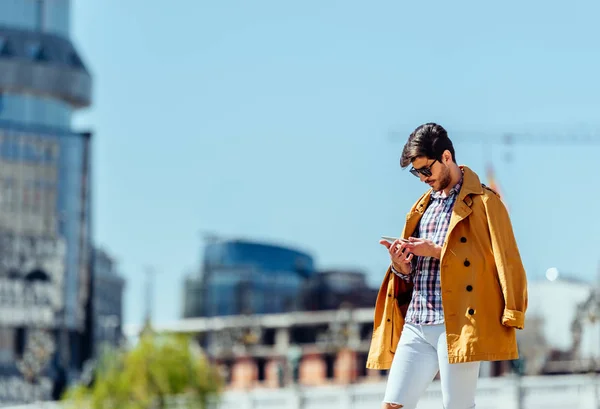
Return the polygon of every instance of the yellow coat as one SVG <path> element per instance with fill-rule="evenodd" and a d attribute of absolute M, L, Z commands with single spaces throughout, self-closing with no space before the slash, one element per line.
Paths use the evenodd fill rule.
<path fill-rule="evenodd" d="M 507 211 L 497 194 L 482 184 L 476 174 L 466 166 L 461 166 L 464 172 L 462 188 L 456 200 L 450 221 L 448 234 L 442 247 L 441 260 L 441 288 L 449 359 L 450 363 L 518 359 L 515 329 L 523 329 L 527 302 L 527 279 Z M 412 295 L 412 284 L 398 278 L 389 267 L 378 294 L 375 309 L 373 334 L 366 367 L 373 369 L 389 369 L 402 331 L 407 307 Z M 420 198 L 408 213 L 402 236 L 407 239 L 415 230 L 429 202 L 431 190 Z"/>

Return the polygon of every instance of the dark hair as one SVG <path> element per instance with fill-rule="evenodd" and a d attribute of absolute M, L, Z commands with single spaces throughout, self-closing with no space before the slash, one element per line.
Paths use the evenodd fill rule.
<path fill-rule="evenodd" d="M 405 168 L 410 165 L 415 158 L 423 156 L 432 159 L 441 160 L 442 155 L 445 150 L 449 150 L 452 156 L 452 160 L 456 163 L 455 154 L 452 142 L 448 137 L 447 132 L 442 126 L 434 123 L 426 123 L 416 128 L 410 135 L 407 142 L 404 146 L 400 162 L 401 167 Z"/>

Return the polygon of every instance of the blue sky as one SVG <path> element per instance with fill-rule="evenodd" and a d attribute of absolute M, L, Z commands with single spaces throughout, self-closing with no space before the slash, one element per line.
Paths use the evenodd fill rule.
<path fill-rule="evenodd" d="M 285 243 L 314 253 L 319 267 L 359 267 L 366 271 L 373 286 L 378 285 L 388 261 L 379 236 L 400 234 L 407 209 L 427 187 L 398 166 L 404 138 L 420 123 L 434 121 L 445 126 L 455 141 L 458 162 L 469 165 L 484 178 L 485 162 L 492 159 L 510 210 L 525 266 L 532 280 L 551 266 L 589 280 L 596 277 L 600 260 L 600 221 L 593 212 L 599 208 L 597 147 L 555 144 L 542 137 L 586 133 L 600 139 L 600 50 L 597 1 L 474 2 L 322 1 L 218 1 L 179 0 L 175 2 L 139 0 L 134 1 L 73 1 L 72 35 L 95 78 L 93 107 L 75 117 L 75 126 L 94 129 L 94 224 L 96 240 L 114 254 L 127 281 L 125 321 L 139 324 L 144 313 L 144 266 L 156 267 L 155 320 L 165 322 L 181 316 L 183 275 L 196 269 L 201 256 L 201 231 Z M 530 133 L 542 139 L 538 144 L 485 149 L 474 137 L 498 141 L 502 132 Z M 389 131 L 398 131 L 402 137 L 390 138 Z M 508 151 L 513 161 L 504 160 Z"/>

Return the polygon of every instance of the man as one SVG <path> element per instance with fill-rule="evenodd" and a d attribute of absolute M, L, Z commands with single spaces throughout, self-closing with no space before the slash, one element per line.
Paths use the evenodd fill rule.
<path fill-rule="evenodd" d="M 466 409 L 475 407 L 475 392 L 481 361 L 510 360 L 518 358 L 516 329 L 523 329 L 527 302 L 527 280 L 506 208 L 497 194 L 481 183 L 477 175 L 466 166 L 457 165 L 453 144 L 442 126 L 430 122 L 418 127 L 409 137 L 402 153 L 401 168 L 412 165 L 410 172 L 431 187 L 414 205 L 408 214 L 401 238 L 391 243 L 382 239 L 380 243 L 388 249 L 391 262 L 379 292 L 375 309 L 374 329 L 367 367 L 374 369 L 390 369 L 383 404 L 384 409 L 400 408 L 413 409 L 439 370 L 444 409 Z"/>

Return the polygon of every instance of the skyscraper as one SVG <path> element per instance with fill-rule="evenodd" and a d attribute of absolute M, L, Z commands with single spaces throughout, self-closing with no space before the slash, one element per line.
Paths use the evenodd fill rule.
<path fill-rule="evenodd" d="M 90 195 L 89 191 L 90 151 L 90 133 L 72 130 L 71 119 L 74 112 L 91 104 L 91 77 L 70 39 L 70 0 L 0 0 L 0 403 L 45 400 L 57 394 L 65 382 L 77 375 L 88 346 L 89 313 L 91 269 L 90 264 Z"/>

